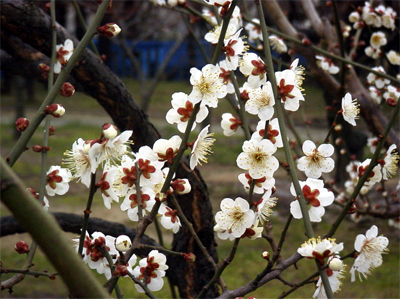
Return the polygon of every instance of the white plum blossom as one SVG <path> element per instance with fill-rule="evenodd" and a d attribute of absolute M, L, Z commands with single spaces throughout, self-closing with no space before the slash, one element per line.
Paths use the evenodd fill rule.
<path fill-rule="evenodd" d="M 171 124 L 177 123 L 177 127 L 180 132 L 184 133 L 191 115 L 192 115 L 194 107 L 194 103 L 188 100 L 188 95 L 182 92 L 177 92 L 172 95 L 172 99 L 171 103 L 173 107 L 167 112 L 166 117 L 167 122 Z M 196 127 L 196 123 L 200 123 L 207 117 L 208 113 L 208 109 L 205 105 L 201 105 L 197 114 L 195 121 L 192 126 L 191 131 Z"/>
<path fill-rule="evenodd" d="M 148 146 L 143 146 L 139 148 L 139 151 L 135 155 L 136 157 L 135 162 L 140 173 L 140 186 L 149 185 L 155 185 L 162 181 L 163 177 L 162 169 L 165 163 L 159 161 L 159 156 Z"/>
<path fill-rule="evenodd" d="M 382 52 L 381 48 L 376 48 L 371 46 L 367 46 L 364 51 L 367 56 L 373 58 L 373 59 L 377 59 L 382 56 Z"/>
<path fill-rule="evenodd" d="M 383 94 L 383 98 L 387 101 L 392 100 L 396 103 L 397 103 L 400 96 L 400 88 L 396 87 L 392 85 L 389 85 L 385 88 L 387 89 Z"/>
<path fill-rule="evenodd" d="M 173 136 L 169 139 L 159 139 L 155 142 L 153 146 L 153 150 L 158 156 L 158 160 L 161 161 L 165 161 L 171 164 L 180 147 L 182 140 L 180 136 L 176 135 L 174 136 Z"/>
<path fill-rule="evenodd" d="M 49 196 L 60 195 L 64 195 L 69 189 L 69 181 L 71 180 L 72 176 L 71 172 L 67 169 L 57 165 L 52 165 L 54 166 L 51 166 L 47 173 L 47 183 L 45 188 L 46 188 L 47 193 Z"/>
<path fill-rule="evenodd" d="M 130 220 L 134 221 L 138 221 L 139 217 L 138 213 L 140 208 L 138 207 L 139 203 L 138 193 L 135 189 L 131 189 L 126 195 L 120 207 L 122 211 L 127 211 L 127 214 Z M 155 192 L 150 188 L 146 186 L 142 186 L 140 192 L 140 199 L 142 210 L 142 216 L 146 215 L 146 211 L 150 212 L 153 207 L 155 203 Z"/>
<path fill-rule="evenodd" d="M 384 11 L 384 12 L 381 18 L 382 18 L 382 25 L 386 28 L 393 30 L 396 28 L 395 22 L 397 15 L 396 11 L 394 11 L 392 7 L 387 7 Z"/>
<path fill-rule="evenodd" d="M 313 141 L 307 140 L 303 144 L 302 149 L 305 155 L 298 160 L 297 168 L 302 171 L 304 171 L 307 177 L 312 178 L 318 178 L 324 173 L 331 172 L 334 168 L 334 160 L 330 157 L 334 153 L 334 149 L 333 145 L 329 144 L 321 144 L 317 149 Z"/>
<path fill-rule="evenodd" d="M 326 213 L 324 207 L 328 206 L 332 204 L 334 200 L 334 196 L 333 192 L 327 190 L 324 186 L 323 180 L 308 178 L 305 182 L 299 181 L 302 192 L 305 200 L 307 204 L 310 221 L 315 222 L 319 222 L 323 219 L 320 218 Z M 290 190 L 291 194 L 296 197 L 295 201 L 291 202 L 290 207 L 290 211 L 292 215 L 295 219 L 299 219 L 303 218 L 302 212 L 300 206 L 299 200 L 296 193 L 293 183 L 292 182 Z"/>
<path fill-rule="evenodd" d="M 375 103 L 380 104 L 382 99 L 382 92 L 374 86 L 369 86 L 369 93 L 371 97 L 374 101 Z"/>
<path fill-rule="evenodd" d="M 56 56 L 57 60 L 55 64 L 54 65 L 54 73 L 59 74 L 63 65 L 64 67 L 72 55 L 74 50 L 74 46 L 72 40 L 68 39 L 66 39 L 64 43 L 65 44 L 62 44 L 56 45 Z"/>
<path fill-rule="evenodd" d="M 144 283 L 150 291 L 158 291 L 163 288 L 164 282 L 163 277 L 164 277 L 166 272 L 164 272 L 168 269 L 168 265 L 166 265 L 166 256 L 162 253 L 158 252 L 158 250 L 152 250 L 147 257 L 140 260 L 138 265 L 133 270 L 133 275 L 138 279 Z M 141 293 L 145 293 L 143 289 L 139 284 L 135 284 L 137 291 Z"/>
<path fill-rule="evenodd" d="M 367 80 L 368 84 L 375 84 L 375 86 L 379 89 L 383 88 L 384 86 L 389 84 L 390 82 L 390 80 L 379 76 L 374 74 L 375 73 L 369 73 L 367 76 Z M 379 67 L 374 67 L 371 69 L 381 73 L 386 73 L 383 67 L 381 66 L 377 66 Z"/>
<path fill-rule="evenodd" d="M 179 217 L 178 218 L 178 213 L 176 209 L 172 209 L 166 205 L 162 203 L 159 208 L 158 213 L 161 216 L 160 221 L 161 225 L 165 228 L 173 231 L 173 233 L 177 233 L 181 227 L 181 223 Z"/>
<path fill-rule="evenodd" d="M 190 82 L 193 86 L 192 92 L 188 95 L 188 100 L 195 104 L 201 101 L 201 105 L 206 105 L 215 109 L 218 105 L 218 99 L 225 97 L 227 93 L 226 85 L 223 82 L 220 77 L 220 71 L 219 67 L 211 64 L 207 64 L 207 65 L 203 67 L 201 71 L 194 67 L 190 69 L 191 76 L 190 78 Z"/>
<path fill-rule="evenodd" d="M 249 99 L 245 104 L 245 110 L 249 113 L 254 115 L 258 115 L 261 120 L 264 121 L 271 119 L 274 113 L 274 108 L 275 100 L 272 89 L 271 83 L 269 81 L 261 87 L 252 90 L 248 93 Z"/>
<path fill-rule="evenodd" d="M 278 118 L 274 118 L 269 121 L 267 131 L 265 138 L 266 139 L 270 140 L 277 148 L 279 148 L 283 147 L 283 143 L 281 134 L 280 133 L 279 121 Z M 255 132 L 252 134 L 251 139 L 256 139 L 260 140 L 264 139 L 265 131 L 266 122 L 262 120 L 258 122 Z"/>
<path fill-rule="evenodd" d="M 176 179 L 171 182 L 171 187 L 175 193 L 180 195 L 187 194 L 191 192 L 191 187 L 190 183 L 188 179 L 184 178 L 185 179 Z"/>
<path fill-rule="evenodd" d="M 238 179 L 243 186 L 246 193 L 248 193 L 250 189 L 250 185 L 254 180 L 254 186 L 253 193 L 258 194 L 262 194 L 267 190 L 271 189 L 275 184 L 275 179 L 272 177 L 267 177 L 265 176 L 258 179 L 254 179 L 248 174 L 250 173 L 242 173 L 238 175 Z"/>
<path fill-rule="evenodd" d="M 208 8 L 207 7 L 203 7 L 202 12 L 202 16 L 204 20 L 214 27 L 218 25 L 217 19 L 214 12 Z"/>
<path fill-rule="evenodd" d="M 242 37 L 239 37 L 240 34 L 242 29 L 239 29 L 233 36 L 228 39 L 224 39 L 224 45 L 222 49 L 226 56 L 225 62 L 228 69 L 228 70 L 232 71 L 236 70 L 239 64 L 239 59 L 240 57 L 247 49 Z"/>
<path fill-rule="evenodd" d="M 99 181 L 96 185 L 99 189 L 101 193 L 105 207 L 108 209 L 111 209 L 111 205 L 112 201 L 119 202 L 119 197 L 115 191 L 115 188 L 113 184 L 116 172 L 118 172 L 118 168 L 115 166 L 111 166 L 108 162 L 105 166 L 103 173 Z"/>
<path fill-rule="evenodd" d="M 235 238 L 239 238 L 245 233 L 246 229 L 251 227 L 255 221 L 255 215 L 254 211 L 250 209 L 249 203 L 244 199 L 239 197 L 234 200 L 230 198 L 224 198 L 221 202 L 220 206 L 221 210 L 215 216 L 215 220 L 220 229 L 226 230 L 228 234 Z"/>
<path fill-rule="evenodd" d="M 300 248 L 298 248 L 297 252 L 304 257 L 311 259 L 316 259 L 322 263 L 323 263 L 325 259 L 335 255 L 339 253 L 343 248 L 343 243 L 336 244 L 335 239 L 327 238 L 321 240 L 319 236 L 318 238 L 312 238 L 302 244 Z"/>
<path fill-rule="evenodd" d="M 102 250 L 107 250 L 112 258 L 114 264 L 119 256 L 119 254 L 115 246 L 115 242 L 116 238 L 108 235 L 107 236 L 100 232 L 96 232 L 92 233 L 92 237 L 89 236 L 88 232 L 86 232 L 85 240 L 84 241 L 82 254 L 83 256 L 83 261 L 88 264 L 89 268 L 94 269 L 100 274 L 104 274 L 108 280 L 112 277 L 112 275 L 110 266 Z M 79 244 L 79 239 L 74 240 Z"/>
<path fill-rule="evenodd" d="M 286 44 L 285 44 L 283 39 L 275 35 L 271 34 L 270 36 L 269 34 L 269 40 L 271 47 L 279 53 L 285 53 L 287 52 L 287 48 Z"/>
<path fill-rule="evenodd" d="M 256 42 L 254 41 L 261 40 L 262 42 L 263 38 L 261 28 L 260 26 L 254 25 L 256 24 L 260 24 L 260 23 L 259 19 L 255 18 L 254 17 L 251 21 L 254 23 L 249 23 L 245 26 L 245 30 L 247 30 L 249 37 L 248 36 L 249 41 Z"/>
<path fill-rule="evenodd" d="M 231 136 L 235 134 L 237 130 L 242 124 L 241 120 L 240 120 L 230 113 L 225 113 L 222 115 L 221 126 L 223 130 L 223 134 L 226 136 Z"/>
<path fill-rule="evenodd" d="M 274 208 L 277 202 L 277 198 L 275 197 L 271 197 L 272 192 L 272 188 L 268 190 L 267 190 L 262 197 L 256 204 L 256 210 L 255 210 L 257 218 L 261 223 L 268 221 L 270 217 L 273 213 L 273 206 Z"/>
<path fill-rule="evenodd" d="M 212 152 L 211 148 L 216 139 L 212 138 L 210 138 L 214 135 L 213 133 L 209 133 L 208 130 L 210 125 L 209 125 L 202 129 L 192 147 L 190 162 L 190 167 L 192 170 L 199 164 L 201 165 L 200 161 L 206 163 L 207 163 L 207 158 L 206 156 L 212 153 Z"/>
<path fill-rule="evenodd" d="M 366 180 L 365 184 L 367 187 L 371 187 L 376 183 L 381 181 L 382 177 L 381 169 L 381 165 L 377 164 L 372 170 L 367 179 Z M 358 174 L 359 179 L 360 178 L 362 177 L 369 166 L 371 161 L 371 159 L 367 159 L 359 165 L 357 170 Z"/>
<path fill-rule="evenodd" d="M 344 97 L 342 99 L 342 113 L 344 120 L 351 124 L 351 125 L 356 126 L 356 122 L 355 121 L 359 116 L 360 111 L 359 106 L 358 102 L 357 104 L 357 99 L 352 99 L 352 97 L 350 93 L 346 93 Z"/>
<path fill-rule="evenodd" d="M 394 65 L 400 65 L 400 53 L 397 52 L 393 50 L 390 50 L 387 54 L 386 52 L 386 56 L 390 63 Z"/>
<path fill-rule="evenodd" d="M 396 151 L 397 147 L 394 143 L 388 149 L 383 160 L 381 160 L 382 170 L 383 180 L 387 180 L 392 177 L 395 176 L 398 166 L 397 166 L 400 159 L 399 156 L 398 151 Z"/>
<path fill-rule="evenodd" d="M 217 64 L 220 70 L 220 74 L 219 76 L 222 81 L 226 86 L 227 92 L 227 94 L 231 94 L 235 93 L 235 88 L 232 82 L 231 76 L 231 72 L 228 68 L 227 63 L 224 59 Z"/>
<path fill-rule="evenodd" d="M 207 33 L 204 38 L 206 38 L 204 39 L 212 44 L 217 44 L 221 33 L 222 25 L 223 24 L 219 25 L 216 25 L 213 30 Z M 226 33 L 224 39 L 225 40 L 229 39 L 233 36 L 234 36 L 237 31 L 237 27 L 236 24 L 230 22 L 227 28 Z"/>
<path fill-rule="evenodd" d="M 325 71 L 326 71 L 331 74 L 336 74 L 339 72 L 340 68 L 334 64 L 332 60 L 329 58 L 324 57 L 319 55 L 316 55 L 317 63 L 318 66 Z"/>
<path fill-rule="evenodd" d="M 104 140 L 99 143 L 93 143 L 91 150 L 96 158 L 97 163 L 99 164 L 105 161 L 108 161 L 112 163 L 116 163 L 122 156 L 128 152 L 128 148 L 129 140 L 133 132 L 132 130 L 126 130 L 119 135 L 112 139 L 108 139 Z"/>
<path fill-rule="evenodd" d="M 291 111 L 297 111 L 299 107 L 299 101 L 304 101 L 304 96 L 303 96 L 301 87 L 302 81 L 299 77 L 299 74 L 296 74 L 296 67 L 293 69 L 289 69 L 279 72 L 275 72 L 276 81 L 278 90 L 278 93 L 280 97 L 285 109 Z"/>
<path fill-rule="evenodd" d="M 271 141 L 265 139 L 260 141 L 253 139 L 244 142 L 242 148 L 243 152 L 239 154 L 237 160 L 237 164 L 239 168 L 243 169 L 248 171 L 250 176 L 254 179 L 259 179 L 265 176 L 268 177 L 272 177 L 274 172 L 279 168 L 279 162 L 276 157 L 273 156 L 276 150 L 276 148 Z"/>
<path fill-rule="evenodd" d="M 387 44 L 387 40 L 385 35 L 384 32 L 380 31 L 372 33 L 372 34 L 370 38 L 370 45 L 375 48 L 379 48 Z"/>
<path fill-rule="evenodd" d="M 371 6 L 369 2 L 365 2 L 365 4 L 362 9 L 362 18 L 366 24 L 374 27 L 378 28 L 382 26 L 382 20 L 380 16 L 375 9 Z"/>
<path fill-rule="evenodd" d="M 124 252 L 128 251 L 131 246 L 132 242 L 128 235 L 121 235 L 116 238 L 115 243 L 116 249 L 121 252 Z"/>
<path fill-rule="evenodd" d="M 240 71 L 243 75 L 248 76 L 247 81 L 251 89 L 255 89 L 266 83 L 267 77 L 267 71 L 266 66 L 262 59 L 258 55 L 254 53 L 245 53 L 242 58 L 240 67 Z"/>
<path fill-rule="evenodd" d="M 378 236 L 378 230 L 377 226 L 373 225 L 366 233 L 365 235 L 361 234 L 357 235 L 354 245 L 355 249 L 359 254 L 350 270 L 351 276 L 351 281 L 354 282 L 356 278 L 355 277 L 355 272 L 358 272 L 360 281 L 362 281 L 361 273 L 366 279 L 370 272 L 374 269 L 378 267 L 382 264 L 382 254 L 388 251 L 387 247 L 389 243 L 389 241 L 386 237 L 382 236 Z"/>
<path fill-rule="evenodd" d="M 63 160 L 63 164 L 71 171 L 73 179 L 77 179 L 89 188 L 91 180 L 91 174 L 95 172 L 98 166 L 98 163 L 95 156 L 95 152 L 91 148 L 90 141 L 86 142 L 81 138 L 73 143 L 71 151 L 67 151 L 63 154 L 67 157 Z"/>

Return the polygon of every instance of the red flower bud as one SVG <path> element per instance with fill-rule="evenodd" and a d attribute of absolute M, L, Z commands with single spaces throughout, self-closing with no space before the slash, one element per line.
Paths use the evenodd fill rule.
<path fill-rule="evenodd" d="M 42 152 L 43 147 L 38 145 L 34 145 L 33 147 L 32 145 L 32 150 L 35 152 Z"/>
<path fill-rule="evenodd" d="M 54 126 L 50 126 L 49 129 L 49 133 L 50 137 L 51 135 L 55 135 L 55 127 Z"/>
<path fill-rule="evenodd" d="M 195 262 L 196 258 L 196 256 L 192 253 L 182 253 L 183 258 L 187 261 L 185 262 L 191 263 Z"/>
<path fill-rule="evenodd" d="M 47 114 L 50 114 L 57 118 L 61 117 L 65 114 L 65 110 L 63 106 L 59 104 L 52 104 L 46 107 L 44 112 Z"/>
<path fill-rule="evenodd" d="M 67 82 L 64 82 L 61 89 L 59 92 L 61 96 L 66 97 L 70 97 L 75 93 L 75 89 L 73 85 L 71 83 Z"/>
<path fill-rule="evenodd" d="M 355 204 L 352 204 L 352 205 L 348 211 L 348 214 L 354 214 L 357 210 L 357 208 Z"/>
<path fill-rule="evenodd" d="M 27 189 L 37 200 L 39 196 L 39 194 L 32 188 L 28 187 Z"/>
<path fill-rule="evenodd" d="M 29 248 L 28 244 L 24 241 L 21 241 L 17 242 L 15 246 L 15 250 L 20 254 L 28 253 L 29 252 Z"/>
<path fill-rule="evenodd" d="M 97 29 L 99 34 L 109 37 L 113 37 L 117 35 L 121 32 L 121 29 L 117 24 L 113 23 L 108 23 L 102 26 Z"/>
<path fill-rule="evenodd" d="M 27 128 L 29 124 L 29 120 L 26 118 L 19 118 L 15 123 L 15 125 L 18 131 L 23 131 Z"/>
<path fill-rule="evenodd" d="M 386 99 L 386 103 L 391 107 L 395 107 L 397 105 L 397 101 L 394 99 L 389 97 L 389 98 Z"/>
<path fill-rule="evenodd" d="M 46 64 L 44 63 L 40 63 L 38 66 L 39 70 L 44 73 L 48 73 L 50 71 L 50 67 Z"/>
<path fill-rule="evenodd" d="M 113 276 L 124 276 L 128 275 L 129 270 L 128 272 L 127 267 L 128 266 L 122 265 L 118 265 L 115 270 L 113 274 Z"/>
<path fill-rule="evenodd" d="M 302 40 L 302 44 L 306 46 L 310 46 L 311 44 L 310 40 L 307 38 L 305 38 Z"/>

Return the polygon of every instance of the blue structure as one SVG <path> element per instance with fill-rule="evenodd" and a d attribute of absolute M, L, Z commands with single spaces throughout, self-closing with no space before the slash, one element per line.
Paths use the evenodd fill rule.
<path fill-rule="evenodd" d="M 191 67 L 201 68 L 207 63 L 197 45 L 185 40 L 177 50 L 169 62 L 164 72 L 166 80 L 177 80 L 188 79 L 190 75 L 189 71 Z M 152 78 L 168 54 L 169 50 L 174 46 L 175 41 L 154 41 L 143 41 L 137 44 L 133 50 L 134 55 L 138 58 L 141 64 L 142 71 L 147 78 Z M 107 64 L 113 72 L 122 77 L 137 77 L 136 71 L 129 58 L 125 55 L 123 50 L 117 45 L 112 42 L 110 55 L 107 59 Z M 212 53 L 212 47 L 208 42 L 204 42 L 202 46 L 206 49 L 206 53 Z M 134 41 L 128 41 L 128 45 L 132 45 Z"/>

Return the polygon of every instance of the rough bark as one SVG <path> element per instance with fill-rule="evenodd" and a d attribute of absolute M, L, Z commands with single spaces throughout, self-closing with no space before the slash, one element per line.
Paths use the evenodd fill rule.
<path fill-rule="evenodd" d="M 71 74 L 82 87 L 86 93 L 92 96 L 107 112 L 121 131 L 128 130 L 133 130 L 133 150 L 137 151 L 142 145 L 152 145 L 160 136 L 154 126 L 149 122 L 146 114 L 142 111 L 119 78 L 106 67 L 103 62 L 87 49 L 73 70 Z M 15 36 L 38 51 L 49 57 L 51 48 L 50 33 L 50 18 L 45 12 L 33 5 L 22 1 L 10 0 L 2 0 L 1 5 L 1 32 L 8 36 Z M 190 181 L 193 191 L 186 195 L 177 196 L 185 214 L 193 224 L 201 239 L 213 257 L 217 260 L 213 231 L 213 216 L 206 186 L 197 170 L 191 172 L 183 161 L 177 172 L 177 177 L 187 177 Z M 178 285 L 181 297 L 188 298 L 193 298 L 207 281 L 211 279 L 214 273 L 214 269 L 199 251 L 188 231 L 183 227 L 179 233 L 174 236 L 173 249 L 178 251 L 193 252 L 197 255 L 196 263 L 188 264 L 181 260 L 174 260 L 174 266 L 170 267 L 171 277 L 175 278 L 174 282 Z M 61 26 L 57 24 L 57 44 L 68 38 L 74 41 L 75 45 L 79 42 L 67 33 Z M 206 297 L 214 297 L 218 294 L 216 289 L 211 289 Z"/>

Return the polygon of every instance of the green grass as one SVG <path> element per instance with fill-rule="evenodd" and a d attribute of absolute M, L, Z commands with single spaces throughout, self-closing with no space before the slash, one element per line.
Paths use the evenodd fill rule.
<path fill-rule="evenodd" d="M 374 222 L 379 228 L 379 233 L 388 236 L 390 253 L 383 257 L 384 264 L 372 272 L 367 281 L 351 283 L 349 274 L 344 278 L 342 289 L 335 297 L 340 298 L 399 298 L 399 232 L 388 226 L 387 220 L 366 220 L 358 224 L 346 219 L 336 235 L 337 241 L 345 244 L 344 254 L 352 251 L 355 237 L 360 233 L 364 234 Z M 208 186 L 215 213 L 219 208 L 219 204 L 222 198 L 227 197 L 245 196 L 241 187 L 237 182 L 237 174 L 236 159 L 241 150 L 243 137 L 239 134 L 229 138 L 223 136 L 219 127 L 221 115 L 226 111 L 231 111 L 228 102 L 221 100 L 218 108 L 212 111 L 211 121 L 216 140 L 213 148 L 214 154 L 209 157 L 209 163 L 199 168 Z M 79 138 L 92 139 L 100 135 L 102 123 L 110 121 L 107 115 L 95 100 L 78 92 L 74 97 L 66 99 L 61 97 L 57 100 L 63 104 L 67 112 L 61 120 L 51 120 L 56 126 L 56 135 L 50 137 L 49 165 L 61 163 L 62 153 L 71 148 L 73 142 Z M 223 277 L 229 289 L 237 288 L 254 278 L 266 266 L 266 261 L 261 258 L 261 253 L 265 250 L 271 251 L 269 244 L 263 239 L 254 240 L 242 239 L 234 260 L 223 273 Z M 172 94 L 177 91 L 191 92 L 188 83 L 174 82 L 161 82 L 155 91 L 148 113 L 151 121 L 155 122 L 165 139 L 178 133 L 174 125 L 165 125 L 164 115 L 171 107 L 170 102 Z M 53 282 L 43 277 L 37 278 L 28 276 L 20 285 L 15 286 L 12 297 L 66 297 L 68 293 L 59 277 Z M 325 123 L 324 112 L 325 108 L 322 99 L 322 92 L 314 86 L 305 87 L 307 94 L 302 113 L 294 113 L 290 116 L 294 123 L 303 127 L 303 118 L 316 123 Z M 67 195 L 50 198 L 50 211 L 62 211 L 80 214 L 85 208 L 87 189 L 81 184 L 71 184 L 71 191 Z M 40 168 L 39 164 L 40 154 L 27 150 L 13 167 L 16 172 L 28 186 L 38 189 Z M 29 236 L 25 234 L 1 238 L 1 260 L 4 268 L 20 268 L 24 261 L 24 256 L 18 255 L 12 248 L 18 240 L 29 240 Z M 301 220 L 294 220 L 288 232 L 282 251 L 282 258 L 288 258 L 306 240 Z M 115 204 L 110 211 L 104 208 L 101 197 L 98 193 L 94 202 L 92 217 L 99 217 L 113 221 L 117 221 L 130 226 L 135 226 Z M 304 259 L 283 273 L 282 278 L 296 284 L 316 271 L 313 261 Z M 259 298 L 275 298 L 291 288 L 278 281 L 272 281 L 249 295 Z M 273 233 L 277 243 L 288 212 L 283 201 L 292 199 L 281 199 L 276 208 L 277 215 L 272 218 Z M 0 130 L 1 153 L 4 158 L 8 155 L 13 144 L 13 125 L 2 123 Z M 315 226 L 315 235 L 323 235 L 329 228 L 329 224 L 335 220 L 337 211 L 333 208 L 329 208 L 321 223 Z M 137 293 L 133 284 L 127 278 L 121 278 L 121 288 L 126 298 L 146 298 Z M 35 266 L 31 269 L 55 271 L 39 250 L 34 259 Z M 291 294 L 289 298 L 311 298 L 315 288 L 312 283 Z M 219 256 L 221 260 L 228 256 L 233 242 L 217 240 Z M 34 112 L 38 106 L 38 99 L 45 97 L 45 89 L 38 85 L 35 102 L 26 104 L 27 109 Z M 5 96 L 2 100 L 2 112 L 12 113 L 13 96 Z M 124 80 L 128 88 L 135 95 L 140 88 L 138 82 L 131 80 Z M 41 143 L 42 133 L 39 129 L 28 146 Z M 170 298 L 170 293 L 166 284 L 163 291 L 154 293 L 159 298 Z M 287 177 L 282 174 L 276 179 L 283 182 L 287 181 Z M 346 261 L 348 271 L 354 261 L 350 259 Z M 2 206 L 1 215 L 8 215 L 7 210 Z M 105 283 L 104 276 L 98 275 L 99 282 Z M 68 239 L 75 238 L 73 234 L 67 234 Z M 255 117 L 250 122 L 255 125 L 257 121 Z M 82 111 L 85 111 L 86 119 L 82 118 Z M 12 275 L 2 275 L 3 280 Z M 149 233 L 155 238 L 154 230 Z M 283 157 L 282 150 L 277 155 Z M 6 298 L 7 294 L 3 292 L 2 296 Z M 217 171 L 213 165 L 219 166 Z"/>

